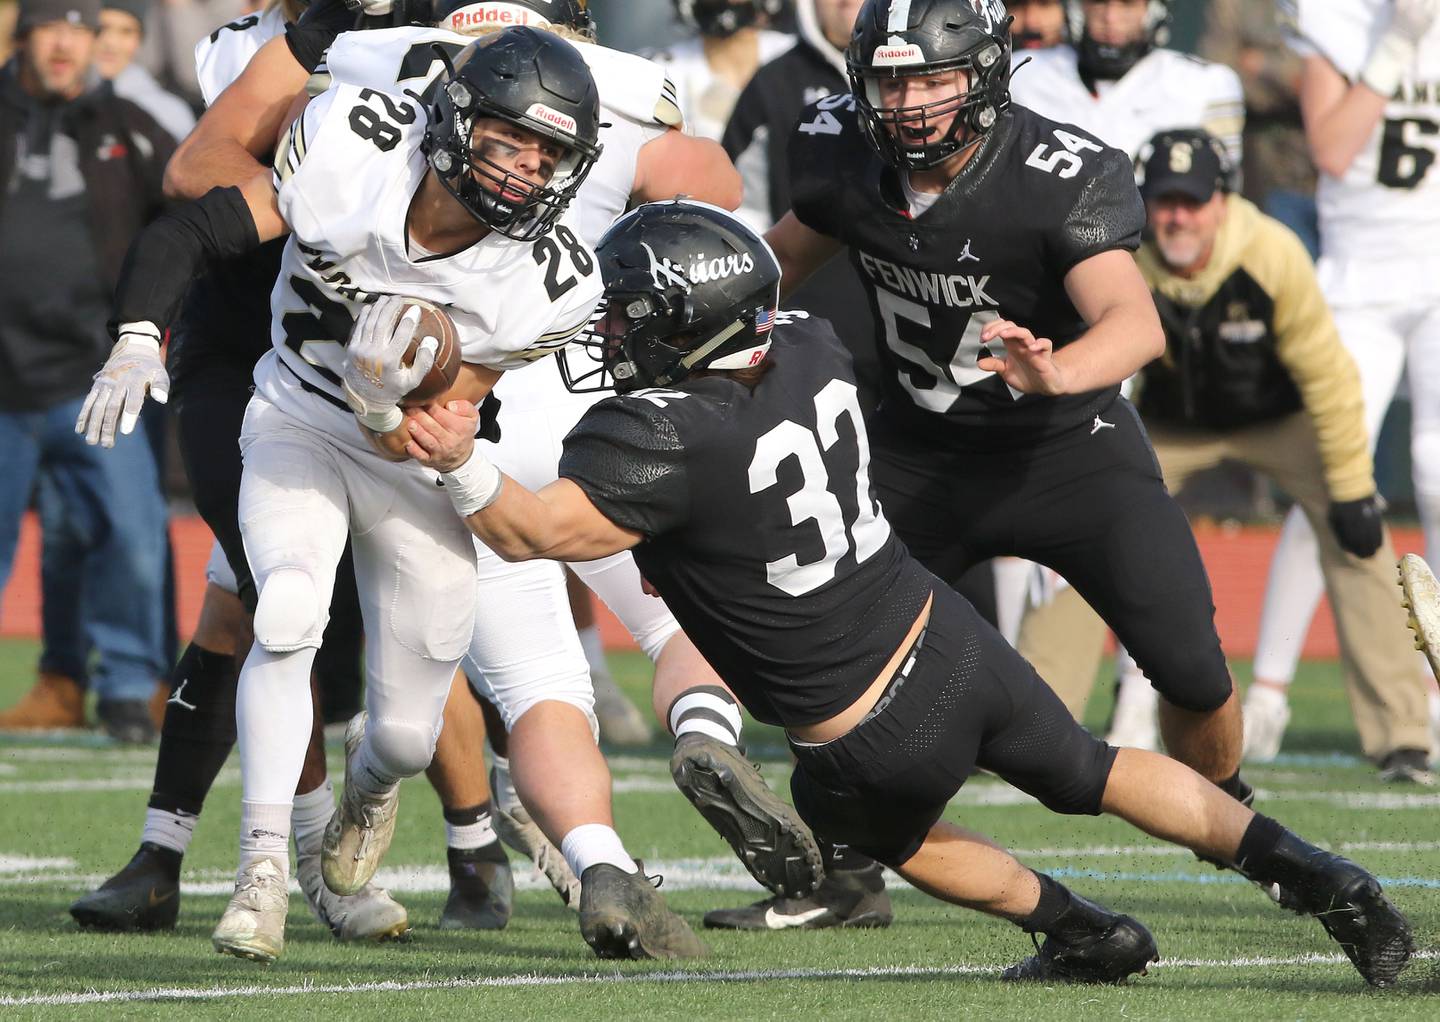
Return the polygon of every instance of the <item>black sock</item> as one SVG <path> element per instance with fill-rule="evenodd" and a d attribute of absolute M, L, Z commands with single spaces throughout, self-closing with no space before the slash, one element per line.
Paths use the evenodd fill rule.
<path fill-rule="evenodd" d="M 235 705 L 238 680 L 235 657 L 206 650 L 192 642 L 186 649 L 172 675 L 172 694 L 166 706 L 149 808 L 198 816 L 205 798 L 236 741 Z"/>
<path fill-rule="evenodd" d="M 1244 802 L 1253 795 L 1253 788 L 1241 779 L 1239 769 L 1231 777 L 1216 783 L 1217 787 L 1238 801 Z"/>
<path fill-rule="evenodd" d="M 493 802 L 489 798 L 483 802 L 469 807 L 443 808 L 447 834 L 447 846 L 453 850 L 471 853 L 483 848 L 493 848 L 499 851 L 499 842 L 492 823 L 493 813 Z"/>
<path fill-rule="evenodd" d="M 1285 828 L 1273 819 L 1257 813 L 1253 818 L 1242 838 L 1236 856 L 1236 865 L 1248 875 L 1263 876 L 1270 870 L 1271 860 L 1280 842 L 1287 832 Z"/>
<path fill-rule="evenodd" d="M 1026 933 L 1048 933 L 1071 906 L 1071 896 L 1068 889 L 1044 873 L 1034 872 L 1040 887 L 1039 899 L 1035 908 L 1027 917 L 1015 921 Z"/>
<path fill-rule="evenodd" d="M 832 844 L 823 841 L 819 843 L 823 867 L 826 873 L 861 872 L 880 869 L 879 863 L 846 845 Z"/>

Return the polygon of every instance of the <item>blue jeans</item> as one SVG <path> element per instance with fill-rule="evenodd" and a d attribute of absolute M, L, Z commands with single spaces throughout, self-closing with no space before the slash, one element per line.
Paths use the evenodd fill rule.
<path fill-rule="evenodd" d="M 123 436 L 111 450 L 88 446 L 73 427 L 84 398 L 74 398 L 40 412 L 0 412 L 0 587 L 9 581 L 20 527 L 32 487 L 37 485 L 46 552 L 42 559 L 42 626 L 45 633 L 40 668 L 87 682 L 89 649 L 99 654 L 92 686 L 103 699 L 147 699 L 166 670 L 163 654 L 164 541 L 161 528 L 166 512 L 152 453 L 142 435 Z"/>
<path fill-rule="evenodd" d="M 1310 253 L 1312 260 L 1318 258 L 1320 241 L 1316 201 L 1314 196 L 1286 189 L 1274 189 L 1264 196 L 1263 211 L 1286 226 L 1297 235 Z"/>

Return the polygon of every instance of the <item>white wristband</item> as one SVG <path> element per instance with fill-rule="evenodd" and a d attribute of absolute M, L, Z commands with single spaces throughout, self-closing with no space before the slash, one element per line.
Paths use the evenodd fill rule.
<path fill-rule="evenodd" d="M 441 473 L 440 479 L 457 513 L 464 518 L 487 507 L 494 502 L 499 495 L 503 478 L 501 472 L 481 451 L 477 442 L 467 461 L 451 472 Z"/>
<path fill-rule="evenodd" d="M 368 429 L 379 434 L 387 434 L 400 426 L 404 419 L 403 413 L 398 406 L 390 406 L 380 410 L 363 414 L 356 413 L 357 420 Z"/>
<path fill-rule="evenodd" d="M 1380 95 L 1388 99 L 1397 92 L 1405 75 L 1414 65 L 1417 43 L 1393 31 L 1387 31 L 1377 43 L 1359 77 L 1361 82 Z"/>
<path fill-rule="evenodd" d="M 158 356 L 162 334 L 156 325 L 149 321 L 137 321 L 119 324 L 116 348 L 123 344 L 130 345 L 145 346 Z"/>

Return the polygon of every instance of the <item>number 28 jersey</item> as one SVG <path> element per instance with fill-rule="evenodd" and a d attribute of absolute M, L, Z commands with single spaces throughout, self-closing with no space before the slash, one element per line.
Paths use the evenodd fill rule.
<path fill-rule="evenodd" d="M 871 305 L 885 369 L 880 414 L 913 431 L 964 446 L 1021 446 L 1089 420 L 1112 402 L 1118 387 L 1056 398 L 1021 394 L 975 364 L 984 355 L 979 334 L 985 322 L 1008 318 L 1063 347 L 1087 329 L 1064 288 L 1064 277 L 1078 262 L 1111 249 L 1137 249 L 1145 217 L 1128 156 L 1076 127 L 1053 122 L 1023 107 L 1012 106 L 981 141 L 963 169 L 927 210 L 913 216 L 896 172 L 881 161 L 865 139 L 850 95 L 829 96 L 808 108 L 790 144 L 793 212 L 802 223 L 845 244 Z"/>
<path fill-rule="evenodd" d="M 343 399 L 344 348 L 361 307 L 385 293 L 423 298 L 444 306 L 456 322 L 463 361 L 498 370 L 518 369 L 563 347 L 586 323 L 603 290 L 594 257 L 574 231 L 571 210 L 552 231 L 534 241 L 520 242 L 493 233 L 456 253 L 442 256 L 411 251 L 406 224 L 410 203 L 429 169 L 421 147 L 427 117 L 415 99 L 341 84 L 310 101 L 275 158 L 280 213 L 292 230 L 271 299 L 273 356 L 262 359 L 255 370 L 258 393 L 296 413 L 297 391 L 312 399 L 302 405 L 317 416 L 325 404 L 344 413 L 324 418 L 327 430 L 363 446 Z"/>
<path fill-rule="evenodd" d="M 670 390 L 652 389 L 606 399 L 590 409 L 566 439 L 559 474 L 577 483 L 605 517 L 646 537 L 632 552 L 644 577 L 657 588 L 687 634 L 754 716 L 769 723 L 792 726 L 825 721 L 851 704 L 878 675 L 918 615 L 936 581 L 908 555 L 881 512 L 868 479 L 869 450 L 849 356 L 827 323 L 783 315 L 773 332 L 769 371 L 752 390 L 726 376 L 691 377 Z"/>
<path fill-rule="evenodd" d="M 1440 25 L 1439 21 L 1419 42 L 1416 59 L 1367 140 L 1341 178 L 1321 174 L 1316 195 L 1325 263 L 1320 267 L 1327 298 L 1345 304 L 1440 293 L 1440 259 L 1435 254 L 1435 239 L 1440 236 L 1440 169 L 1435 166 L 1440 140 Z M 1389 22 L 1390 0 L 1290 0 L 1286 5 L 1295 35 L 1293 48 L 1305 55 L 1318 54 L 1354 83 Z"/>

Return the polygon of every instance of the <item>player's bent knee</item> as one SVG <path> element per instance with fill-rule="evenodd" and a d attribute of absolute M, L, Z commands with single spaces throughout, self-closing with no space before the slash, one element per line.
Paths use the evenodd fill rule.
<path fill-rule="evenodd" d="M 296 567 L 282 567 L 271 572 L 262 583 L 254 616 L 253 630 L 256 642 L 268 652 L 277 653 L 289 652 L 304 648 L 319 648 L 323 631 L 325 610 L 310 573 Z"/>
<path fill-rule="evenodd" d="M 1171 642 L 1160 657 L 1147 657 L 1144 661 L 1131 650 L 1140 666 L 1161 696 L 1172 705 L 1192 712 L 1207 713 L 1220 708 L 1232 696 L 1233 684 L 1223 655 L 1217 643 L 1177 643 Z"/>
<path fill-rule="evenodd" d="M 595 714 L 593 692 L 588 689 L 584 691 L 552 692 L 522 699 L 509 706 L 503 703 L 498 704 L 506 724 L 506 731 L 511 733 L 523 716 L 532 710 L 547 703 L 563 705 L 575 709 L 585 718 L 593 740 L 598 744 L 599 740 L 599 730 L 598 719 Z"/>
<path fill-rule="evenodd" d="M 429 766 L 434 754 L 438 731 L 434 723 L 390 717 L 372 717 L 367 728 L 367 738 L 371 751 L 381 769 L 394 777 L 409 777 L 421 773 Z"/>

